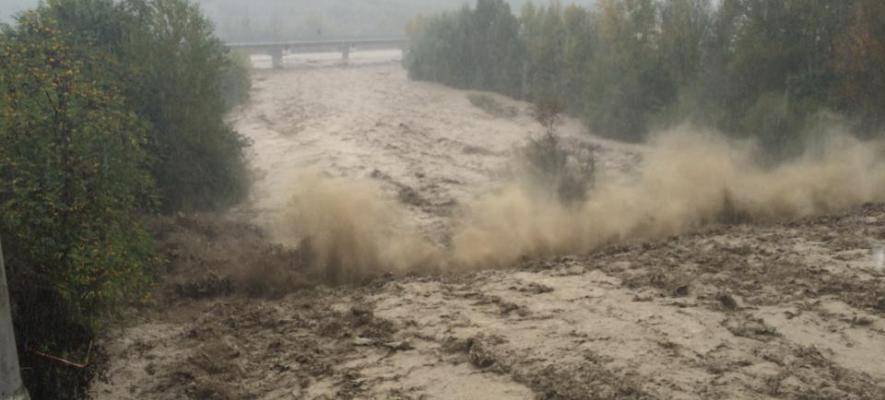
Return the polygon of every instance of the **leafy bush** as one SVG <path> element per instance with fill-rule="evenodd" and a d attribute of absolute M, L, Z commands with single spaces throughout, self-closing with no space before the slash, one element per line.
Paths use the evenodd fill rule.
<path fill-rule="evenodd" d="M 554 194 L 558 200 L 564 204 L 570 204 L 584 200 L 593 182 L 595 170 L 595 161 L 591 152 L 583 152 L 576 148 L 567 148 L 556 132 L 556 127 L 560 119 L 560 114 L 564 108 L 563 103 L 556 99 L 542 99 L 535 104 L 533 112 L 535 118 L 546 130 L 540 138 L 531 138 L 521 153 L 528 177 L 535 186 L 541 188 L 544 193 Z"/>
<path fill-rule="evenodd" d="M 151 178 L 145 171 L 146 155 L 142 147 L 147 139 L 146 127 L 127 107 L 116 82 L 108 79 L 107 60 L 90 46 L 73 41 L 71 35 L 61 30 L 57 21 L 34 12 L 22 15 L 16 30 L 6 30 L 0 38 L 0 172 L 0 231 L 5 251 L 14 317 L 22 349 L 31 349 L 63 356 L 84 353 L 104 317 L 121 305 L 142 299 L 152 262 L 151 241 L 138 221 L 140 207 L 149 204 L 153 191 Z M 34 398 L 78 398 L 78 387 L 94 370 L 74 371 L 54 368 L 29 351 L 22 351 L 22 362 L 26 366 L 24 378 Z"/>
<path fill-rule="evenodd" d="M 553 194 L 562 204 L 570 204 L 583 201 L 591 188 L 594 180 L 595 162 L 592 153 L 580 151 L 566 147 L 557 134 L 552 132 L 546 132 L 539 138 L 532 138 L 522 152 L 522 156 L 526 166 L 527 175 L 531 182 L 545 193 Z"/>

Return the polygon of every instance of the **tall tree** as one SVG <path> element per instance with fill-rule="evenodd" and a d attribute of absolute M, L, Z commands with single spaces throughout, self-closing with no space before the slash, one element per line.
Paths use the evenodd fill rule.
<path fill-rule="evenodd" d="M 577 115 L 585 111 L 585 89 L 587 85 L 587 72 L 590 64 L 595 56 L 594 43 L 596 35 L 591 14 L 584 8 L 574 5 L 569 5 L 563 13 L 563 21 L 565 33 L 565 39 L 563 51 L 564 73 L 565 78 L 564 97 L 569 112 Z"/>
<path fill-rule="evenodd" d="M 669 74 L 673 77 L 680 86 L 686 86 L 696 80 L 701 64 L 701 55 L 702 43 L 711 25 L 712 8 L 709 0 L 667 0 L 661 3 L 660 42 L 660 50 Z"/>
<path fill-rule="evenodd" d="M 860 118 L 864 130 L 875 130 L 885 126 L 885 89 L 885 32 L 885 3 L 873 0 L 858 0 L 854 6 L 847 27 L 837 40 L 836 51 L 838 55 L 833 62 L 833 66 L 839 77 L 839 83 L 836 92 L 840 108 L 855 115 Z"/>
<path fill-rule="evenodd" d="M 650 116 L 670 104 L 675 98 L 677 88 L 668 74 L 659 51 L 659 35 L 657 5 L 653 0 L 600 0 L 595 13 L 597 40 L 596 52 L 588 72 L 586 121 L 596 133 L 634 140 L 640 140 L 649 129 Z"/>
<path fill-rule="evenodd" d="M 105 315 L 119 305 L 139 300 L 146 286 L 151 258 L 151 243 L 137 217 L 151 194 L 151 180 L 146 171 L 146 126 L 128 108 L 103 52 L 63 30 L 58 20 L 30 11 L 21 18 L 16 28 L 0 35 L 0 143 L 0 232 L 6 252 L 15 321 L 22 339 L 19 346 L 62 355 L 83 350 Z M 43 362 L 28 352 L 21 352 L 27 382 L 34 398 L 80 398 L 76 386 L 58 392 L 58 386 L 72 385 L 68 379 L 85 380 L 95 370 L 72 371 L 41 367 Z"/>

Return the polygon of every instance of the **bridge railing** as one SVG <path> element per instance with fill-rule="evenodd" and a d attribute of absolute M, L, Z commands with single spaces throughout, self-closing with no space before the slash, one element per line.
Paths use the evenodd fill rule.
<path fill-rule="evenodd" d="M 271 56 L 273 68 L 282 68 L 283 64 L 282 60 L 284 53 L 323 52 L 338 52 L 342 54 L 342 59 L 347 60 L 352 49 L 363 48 L 381 49 L 388 48 L 404 48 L 409 40 L 405 38 L 376 38 L 374 39 L 348 39 L 305 41 L 248 42 L 230 43 L 225 44 L 228 48 L 252 54 L 266 54 Z"/>

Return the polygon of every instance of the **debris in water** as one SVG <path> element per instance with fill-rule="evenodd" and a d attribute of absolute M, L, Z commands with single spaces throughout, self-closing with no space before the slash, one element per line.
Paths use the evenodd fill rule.
<path fill-rule="evenodd" d="M 360 337 L 355 337 L 353 340 L 353 344 L 357 346 L 371 346 L 375 344 L 375 340 L 370 338 Z"/>
<path fill-rule="evenodd" d="M 873 244 L 872 252 L 873 264 L 873 268 L 875 272 L 881 273 L 885 273 L 885 248 L 882 243 L 877 242 Z"/>

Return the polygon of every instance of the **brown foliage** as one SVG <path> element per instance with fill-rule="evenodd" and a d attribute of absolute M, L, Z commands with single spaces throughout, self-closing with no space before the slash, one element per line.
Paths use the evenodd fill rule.
<path fill-rule="evenodd" d="M 161 277 L 163 298 L 168 299 L 183 298 L 204 298 L 241 293 L 253 296 L 264 296 L 275 297 L 306 286 L 309 280 L 302 266 L 302 256 L 300 251 L 285 248 L 270 242 L 263 232 L 254 226 L 209 214 L 189 215 L 178 214 L 178 216 L 157 218 L 152 221 L 150 228 L 157 238 L 157 246 L 160 254 L 166 261 L 166 268 Z"/>

